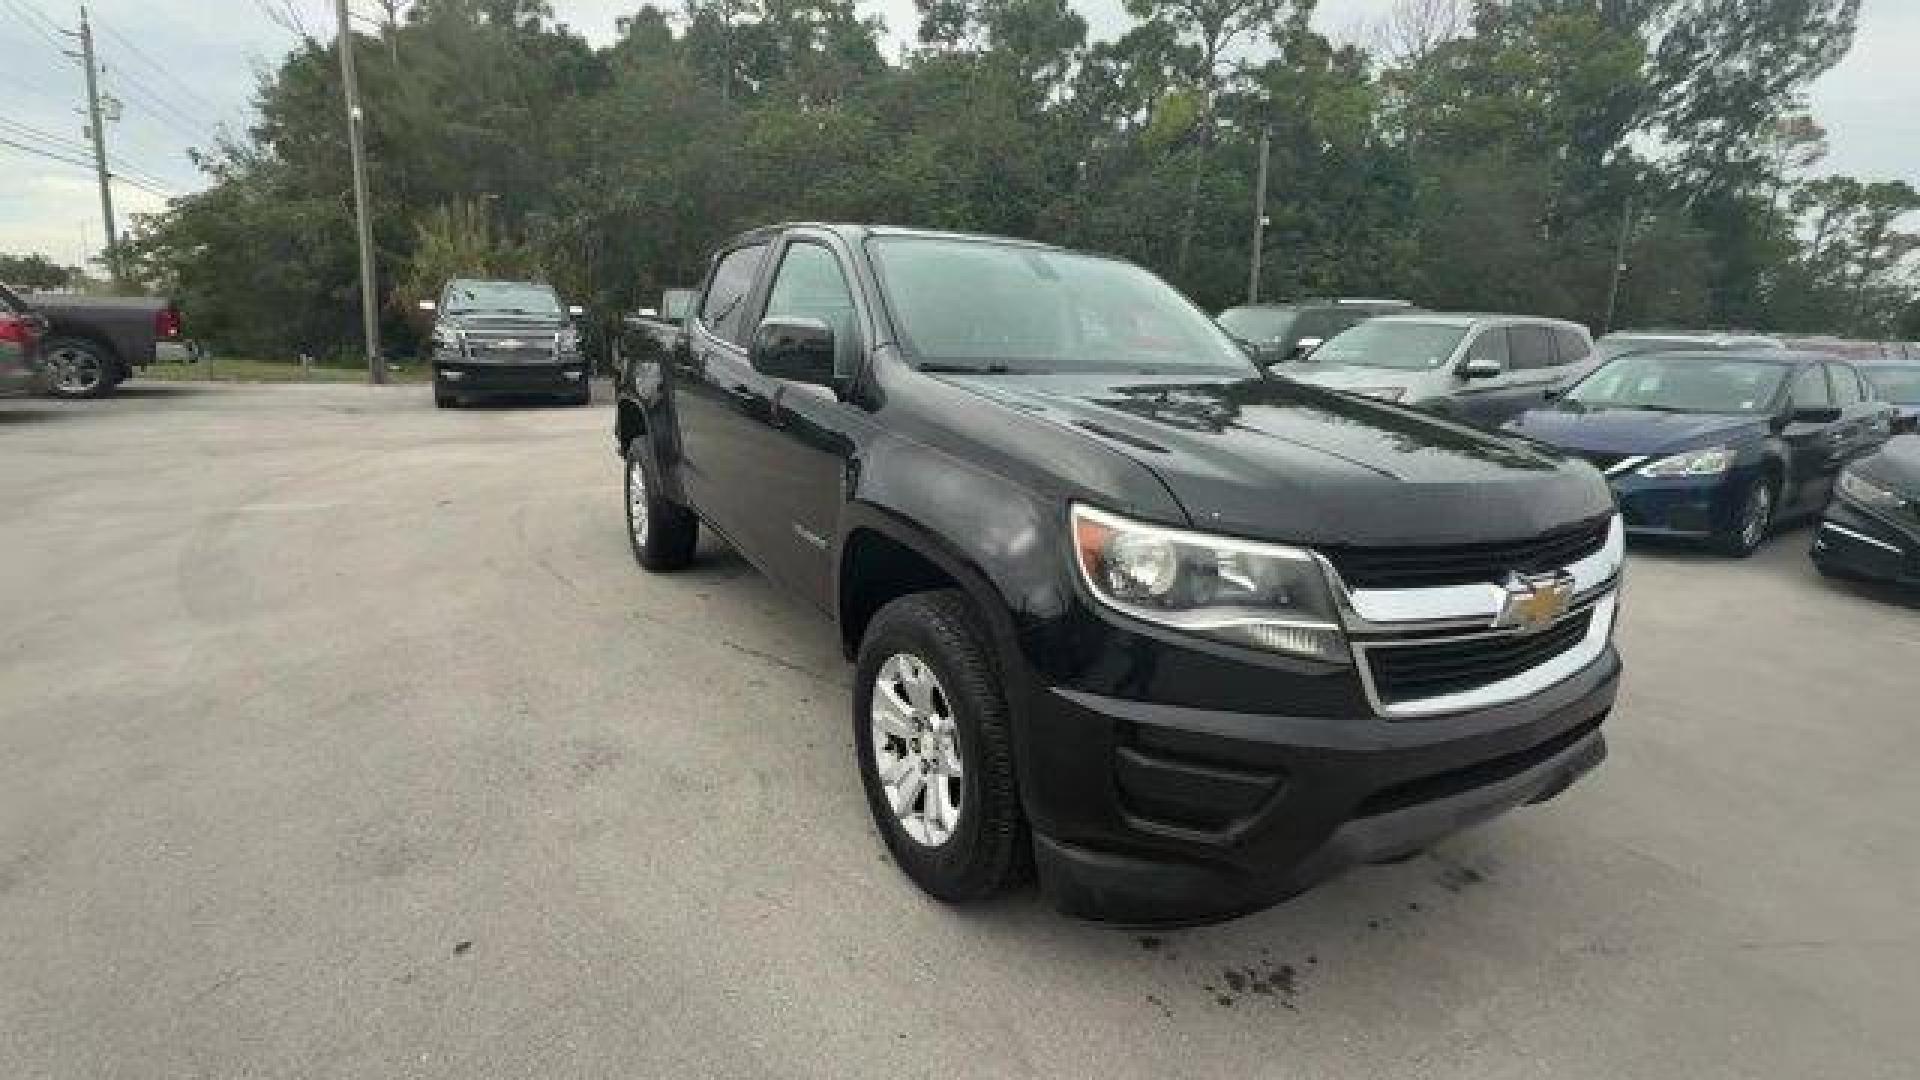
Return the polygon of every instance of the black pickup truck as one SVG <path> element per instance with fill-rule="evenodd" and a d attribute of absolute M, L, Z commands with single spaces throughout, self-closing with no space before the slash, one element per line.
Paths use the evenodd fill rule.
<path fill-rule="evenodd" d="M 48 322 L 44 344 L 47 390 L 57 397 L 90 398 L 108 395 L 138 370 L 155 361 L 159 342 L 178 339 L 181 331 L 180 310 L 169 300 L 157 297 L 108 297 L 71 294 L 37 293 L 25 295 L 26 304 Z"/>
<path fill-rule="evenodd" d="M 1265 907 L 1353 864 L 1403 859 L 1460 828 L 1559 793 L 1600 761 L 1620 668 L 1613 642 L 1624 533 L 1600 473 L 1536 445 L 1263 372 L 1210 318 L 1153 275 L 1124 262 L 1013 240 L 862 226 L 786 225 L 742 234 L 715 254 L 683 340 L 660 364 L 634 363 L 620 377 L 615 442 L 623 460 L 631 548 L 645 569 L 668 572 L 690 562 L 700 522 L 834 620 L 855 672 L 851 711 L 858 766 L 875 821 L 897 863 L 921 888 L 948 902 L 984 898 L 1036 865 L 1043 892 L 1064 912 L 1131 923 L 1204 921 Z"/>

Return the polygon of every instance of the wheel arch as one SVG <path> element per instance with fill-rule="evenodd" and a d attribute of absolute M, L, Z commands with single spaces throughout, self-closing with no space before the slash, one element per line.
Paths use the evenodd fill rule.
<path fill-rule="evenodd" d="M 1014 642 L 1015 631 L 1009 599 L 979 562 L 930 529 L 897 513 L 871 504 L 857 503 L 848 506 L 837 560 L 835 585 L 836 613 L 844 653 L 850 660 L 857 654 L 863 634 L 875 614 L 891 600 L 911 593 L 943 588 L 957 589 L 968 597 L 987 634 L 1005 679 L 1018 668 Z"/>

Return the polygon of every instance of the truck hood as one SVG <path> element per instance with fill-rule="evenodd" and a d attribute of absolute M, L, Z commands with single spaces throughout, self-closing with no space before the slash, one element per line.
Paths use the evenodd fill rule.
<path fill-rule="evenodd" d="M 1599 409 L 1587 411 L 1563 407 L 1530 411 L 1508 423 L 1505 429 L 1571 452 L 1614 456 L 1665 455 L 1716 445 L 1736 445 L 1764 437 L 1767 432 L 1767 416 L 1659 412 L 1628 409 Z"/>
<path fill-rule="evenodd" d="M 1415 411 L 1274 378 L 1173 382 L 1104 373 L 1065 373 L 1052 375 L 965 375 L 941 376 L 1037 421 L 1070 428 L 1132 458 L 1158 476 L 1198 528 L 1287 543 L 1377 545 L 1473 543 L 1517 539 L 1610 513 L 1613 499 L 1591 467 L 1519 440 L 1490 435 Z"/>

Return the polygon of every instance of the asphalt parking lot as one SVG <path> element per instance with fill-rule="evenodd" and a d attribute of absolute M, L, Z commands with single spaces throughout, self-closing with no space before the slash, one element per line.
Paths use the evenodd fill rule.
<path fill-rule="evenodd" d="M 0 1077 L 603 1077 L 759 1076 L 1338 1077 L 1913 1077 L 1920 1050 L 1920 608 L 1816 576 L 1799 529 L 1742 564 L 1675 549 L 1634 550 L 1621 644 L 1630 666 L 1605 768 L 1555 804 L 1518 813 L 1399 866 L 1366 869 L 1267 913 L 1209 929 L 1143 934 L 1065 921 L 1023 894 L 984 908 L 951 910 L 925 899 L 884 859 L 853 773 L 845 668 L 829 627 L 712 544 L 686 575 L 648 579 L 628 557 L 606 407 L 433 410 L 426 388 L 133 385 L 117 400 L 76 403 L 0 401 Z"/>

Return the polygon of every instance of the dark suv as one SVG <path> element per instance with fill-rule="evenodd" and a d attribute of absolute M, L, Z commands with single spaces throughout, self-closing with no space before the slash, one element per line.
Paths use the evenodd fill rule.
<path fill-rule="evenodd" d="M 718 251 L 676 352 L 622 372 L 614 443 L 624 458 L 631 548 L 653 572 L 686 565 L 702 521 L 762 570 L 834 619 L 855 672 L 851 717 L 859 769 L 878 830 L 902 869 L 927 892 L 952 902 L 981 898 L 1013 882 L 1032 854 L 1045 893 L 1067 912 L 1134 923 L 1227 917 L 1273 903 L 1353 863 L 1400 859 L 1465 826 L 1559 793 L 1600 760 L 1620 665 L 1611 643 L 1624 541 L 1605 482 L 1588 464 L 1395 405 L 1269 377 L 1205 315 L 1154 275 L 1124 262 L 1011 240 L 845 225 L 789 225 L 748 232 Z"/>
<path fill-rule="evenodd" d="M 1405 313 L 1415 310 L 1407 301 L 1388 299 L 1334 298 L 1301 300 L 1284 303 L 1243 305 L 1222 311 L 1216 321 L 1253 351 L 1260 363 L 1269 365 L 1303 359 L 1325 341 L 1361 322 L 1379 315 Z"/>
<path fill-rule="evenodd" d="M 533 282 L 457 279 L 447 282 L 439 301 L 421 301 L 421 310 L 436 313 L 430 343 L 435 402 L 440 408 L 451 408 L 465 399 L 483 396 L 537 394 L 557 397 L 572 406 L 590 403 L 590 371 L 573 318 L 583 314 L 582 307 L 564 307 L 550 285 Z"/>

